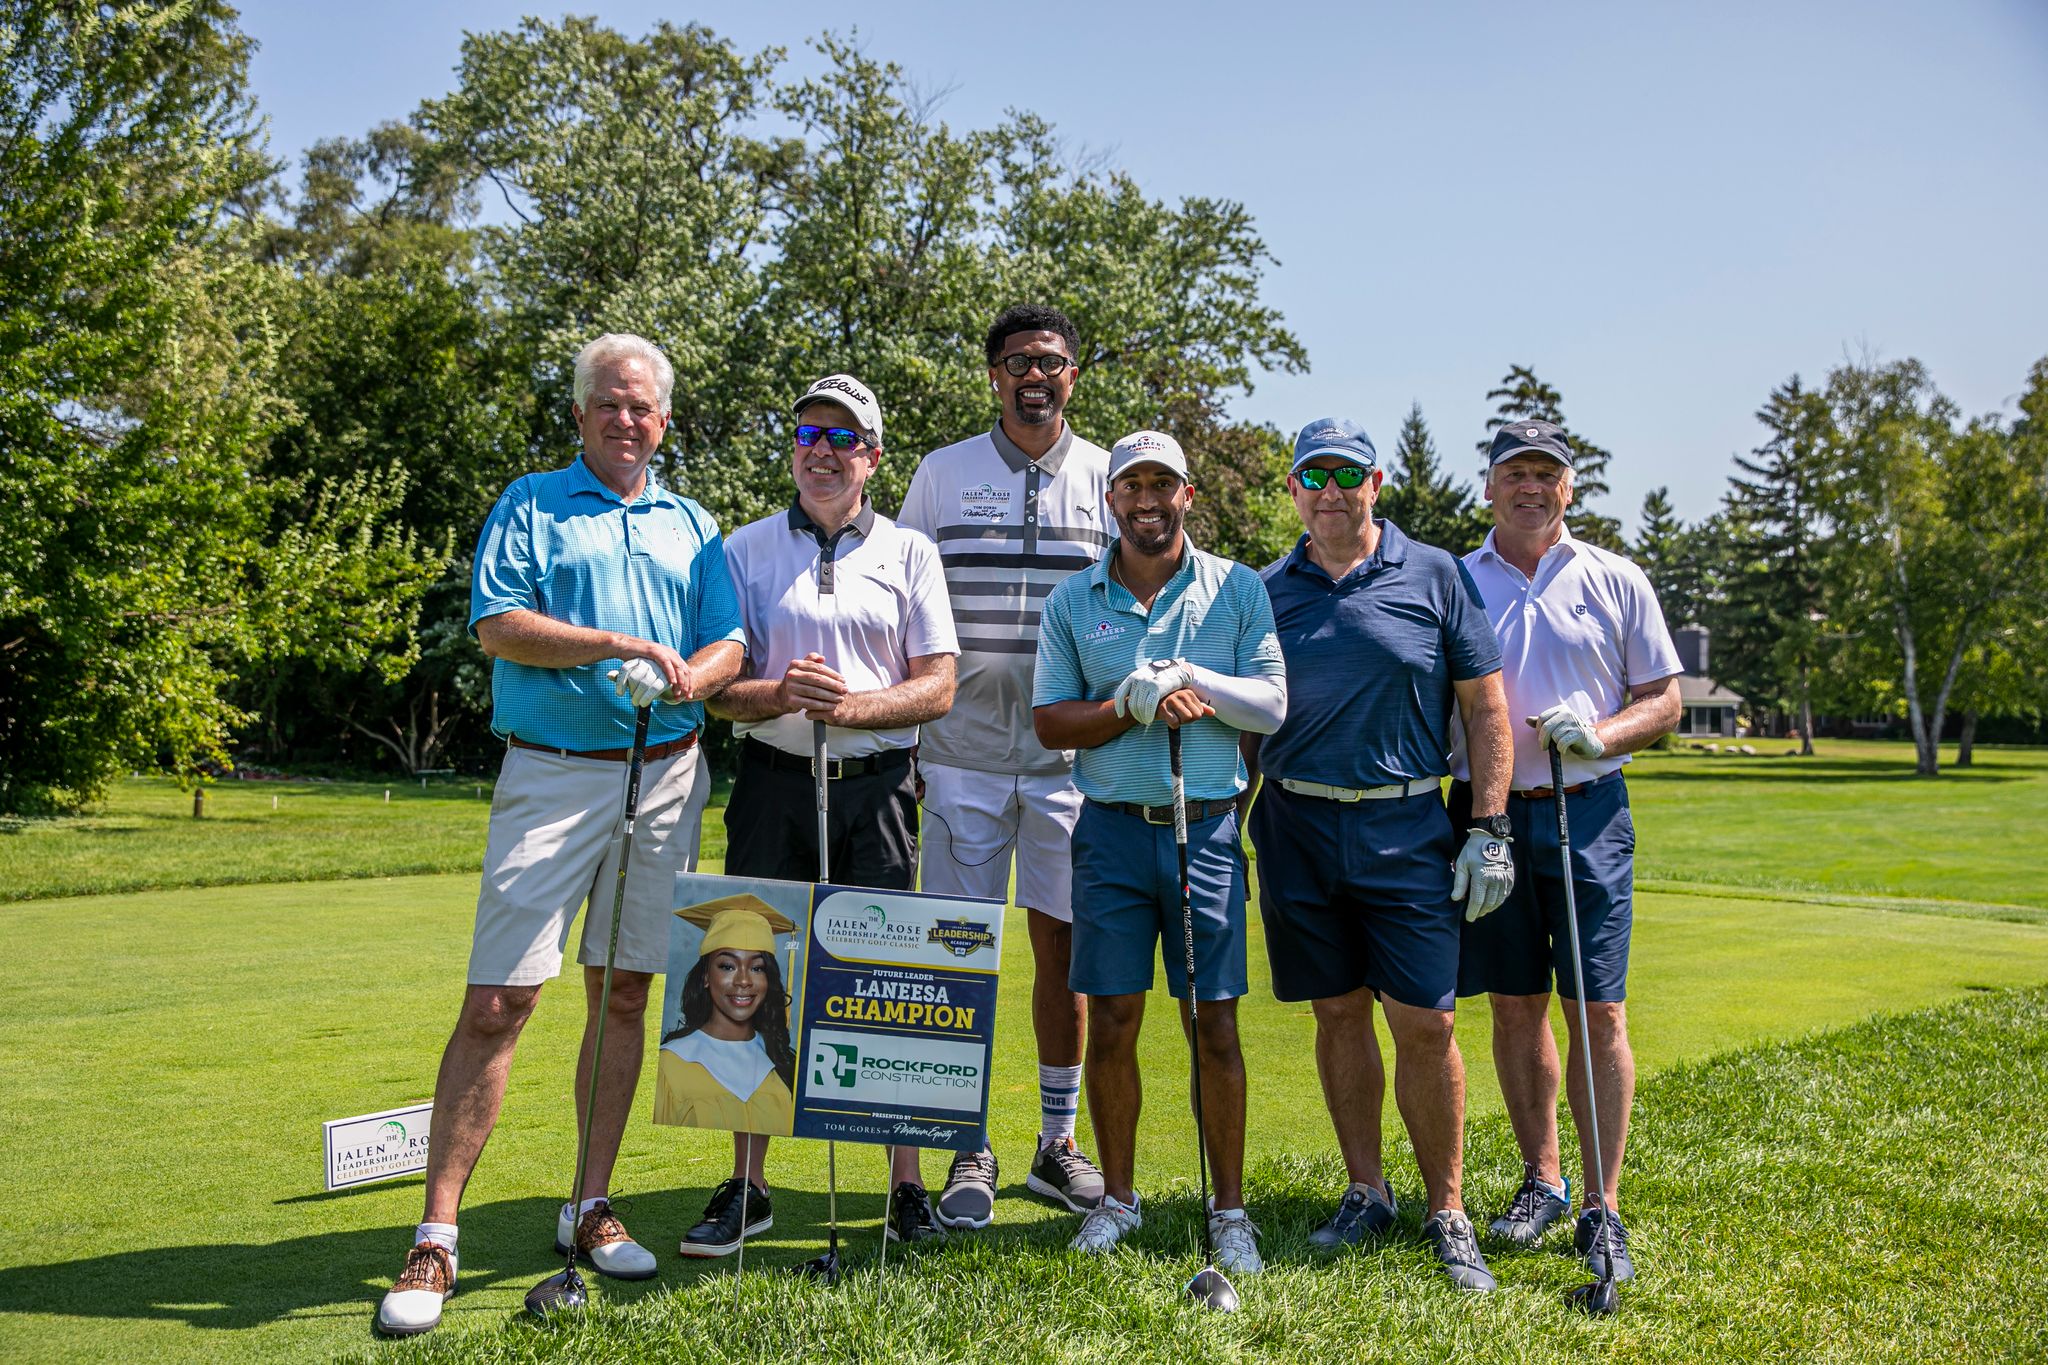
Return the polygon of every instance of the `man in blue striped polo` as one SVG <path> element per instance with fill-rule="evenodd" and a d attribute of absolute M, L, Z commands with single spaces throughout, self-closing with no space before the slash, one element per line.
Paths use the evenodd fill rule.
<path fill-rule="evenodd" d="M 1104 1253 L 1142 1223 L 1134 1176 L 1140 1096 L 1137 1044 L 1156 953 L 1164 958 L 1171 994 L 1187 992 L 1167 728 L 1181 728 L 1200 1025 L 1197 1038 L 1203 1081 L 1203 1132 L 1216 1183 L 1209 1222 L 1218 1266 L 1228 1274 L 1256 1273 L 1263 1266 L 1242 1193 L 1245 1083 L 1234 1005 L 1246 991 L 1245 874 L 1235 803 L 1247 780 L 1238 752 L 1240 733 L 1275 730 L 1287 711 L 1284 667 L 1266 594 L 1250 569 L 1194 548 L 1182 529 L 1193 494 L 1186 457 L 1171 436 L 1145 430 L 1124 438 L 1111 450 L 1106 501 L 1121 534 L 1097 564 L 1061 582 L 1043 608 L 1033 696 L 1035 733 L 1048 749 L 1076 749 L 1075 781 L 1085 800 L 1073 839 L 1073 937 L 1070 987 L 1088 998 L 1087 1091 L 1106 1190 L 1073 1239 L 1073 1249 Z"/>
<path fill-rule="evenodd" d="M 388 1336 L 431 1330 L 456 1282 L 458 1201 L 498 1115 L 516 1043 L 545 982 L 558 974 L 577 909 L 588 901 L 581 951 L 589 1013 L 579 1071 L 588 1074 L 610 924 L 620 822 L 637 706 L 652 711 L 583 1187 L 554 1225 L 559 1250 L 570 1244 L 602 1274 L 632 1280 L 654 1276 L 655 1258 L 626 1234 L 606 1195 L 641 1066 L 644 1012 L 651 976 L 665 969 L 675 874 L 694 868 L 707 786 L 695 749 L 707 697 L 738 674 L 744 633 L 718 527 L 702 506 L 655 483 L 649 468 L 668 425 L 674 369 L 658 349 L 637 335 L 607 334 L 586 345 L 575 358 L 573 416 L 583 440 L 582 456 L 565 468 L 523 476 L 504 492 L 483 527 L 475 559 L 470 627 L 493 660 L 493 729 L 508 745 L 493 799 L 465 998 L 439 1068 L 423 1220 L 403 1271 L 380 1306 L 375 1325 Z"/>

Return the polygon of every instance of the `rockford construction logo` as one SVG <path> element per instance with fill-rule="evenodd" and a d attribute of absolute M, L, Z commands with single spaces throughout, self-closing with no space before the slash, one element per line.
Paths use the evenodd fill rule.
<path fill-rule="evenodd" d="M 956 957 L 965 958 L 981 948 L 993 948 L 996 939 L 986 922 L 971 922 L 963 920 L 940 920 L 928 931 L 927 942 L 942 946 Z"/>
<path fill-rule="evenodd" d="M 820 1041 L 811 1050 L 813 1087 L 850 1090 L 862 1083 L 892 1083 L 900 1090 L 979 1089 L 983 1068 L 971 1062 L 887 1052 L 856 1043 Z"/>
<path fill-rule="evenodd" d="M 805 1079 L 809 1097 L 830 1106 L 834 1113 L 855 1115 L 900 1110 L 941 1110 L 973 1113 L 982 1107 L 986 1082 L 987 1048 L 979 1041 L 957 1041 L 904 1034 L 872 1033 L 813 1027 L 805 1045 Z"/>

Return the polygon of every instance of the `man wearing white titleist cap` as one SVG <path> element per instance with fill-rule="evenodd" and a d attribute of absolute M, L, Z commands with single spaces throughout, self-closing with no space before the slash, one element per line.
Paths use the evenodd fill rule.
<path fill-rule="evenodd" d="M 1016 902 L 1025 912 L 1034 961 L 1032 1015 L 1039 1067 L 1041 1122 L 1026 1188 L 1077 1212 L 1092 1206 L 1103 1192 L 1100 1174 L 1074 1141 L 1081 1080 L 1083 1005 L 1067 984 L 1071 959 L 1070 842 L 1082 800 L 1072 780 L 1072 752 L 1044 748 L 1033 734 L 1030 705 L 1041 604 L 1059 581 L 1096 561 L 1111 539 L 1104 500 L 1108 454 L 1075 434 L 1062 416 L 1078 375 L 1079 336 L 1072 322 L 1055 308 L 1029 304 L 1007 309 L 990 325 L 984 342 L 989 381 L 1001 407 L 993 429 L 927 455 L 917 470 L 899 519 L 938 542 L 961 644 L 959 687 L 952 712 L 923 728 L 919 756 L 926 821 L 920 855 L 921 887 L 928 892 L 1008 899 L 1014 856 Z M 956 1228 L 987 1226 L 993 1216 L 998 1164 L 992 1151 L 958 1156 L 936 1209 L 941 1220 Z"/>

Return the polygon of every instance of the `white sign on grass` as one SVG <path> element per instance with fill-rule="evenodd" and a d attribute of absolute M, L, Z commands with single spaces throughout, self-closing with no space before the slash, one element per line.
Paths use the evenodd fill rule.
<path fill-rule="evenodd" d="M 332 1190 L 425 1171 L 428 1159 L 433 1107 L 431 1101 L 416 1105 L 323 1123 L 326 1169 L 326 1189 Z"/>

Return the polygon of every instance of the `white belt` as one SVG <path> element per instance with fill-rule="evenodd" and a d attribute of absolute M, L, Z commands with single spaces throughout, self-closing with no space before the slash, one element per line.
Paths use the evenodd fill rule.
<path fill-rule="evenodd" d="M 1278 779 L 1278 785 L 1294 794 L 1338 802 L 1349 803 L 1367 800 L 1395 799 L 1430 792 L 1440 791 L 1440 779 L 1429 778 L 1362 789 L 1331 786 L 1314 782 L 1291 779 Z"/>

